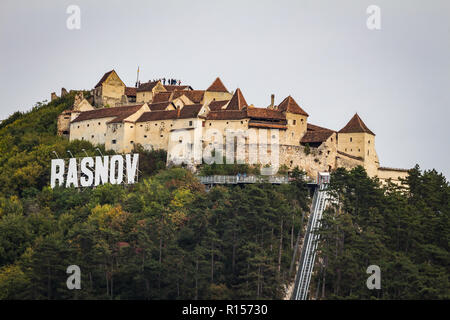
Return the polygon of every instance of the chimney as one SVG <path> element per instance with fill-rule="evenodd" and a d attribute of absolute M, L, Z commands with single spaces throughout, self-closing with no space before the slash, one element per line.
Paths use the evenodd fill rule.
<path fill-rule="evenodd" d="M 274 101 L 275 95 L 273 94 L 271 94 L 271 102 L 269 106 L 269 108 L 273 108 L 274 106 Z"/>

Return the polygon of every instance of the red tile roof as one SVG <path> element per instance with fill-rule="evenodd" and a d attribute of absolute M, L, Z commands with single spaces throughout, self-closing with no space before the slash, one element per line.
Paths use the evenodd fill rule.
<path fill-rule="evenodd" d="M 309 116 L 296 102 L 291 96 L 287 96 L 276 108 L 276 109 L 284 112 L 294 113 L 292 114 L 298 114 L 306 116 Z"/>
<path fill-rule="evenodd" d="M 334 132 L 330 130 L 323 130 L 319 131 L 307 131 L 300 141 L 302 143 L 321 143 L 326 141 Z"/>
<path fill-rule="evenodd" d="M 198 115 L 198 114 L 203 106 L 202 104 L 195 104 L 191 105 L 187 105 L 181 108 L 180 113 L 178 117 L 180 119 L 192 118 L 196 118 Z"/>
<path fill-rule="evenodd" d="M 218 111 L 222 110 L 221 108 L 229 102 L 228 100 L 224 100 L 222 101 L 214 101 L 210 102 L 209 106 L 208 106 L 211 111 Z"/>
<path fill-rule="evenodd" d="M 105 80 L 106 82 L 107 77 L 108 78 L 111 73 L 116 72 L 113 70 L 110 71 L 104 74 L 100 80 L 95 86 L 94 88 L 96 88 L 102 85 Z"/>
<path fill-rule="evenodd" d="M 155 94 L 152 101 L 154 103 L 158 103 L 163 102 L 170 101 L 170 97 L 172 93 L 173 92 L 159 92 Z"/>
<path fill-rule="evenodd" d="M 150 81 L 139 85 L 138 89 L 137 87 L 137 92 L 152 91 L 152 89 L 156 86 L 159 81 L 155 81 L 151 82 Z"/>
<path fill-rule="evenodd" d="M 242 119 L 247 118 L 247 112 L 244 110 L 223 110 L 219 111 L 210 111 L 205 119 L 210 120 L 238 120 Z"/>
<path fill-rule="evenodd" d="M 375 136 L 375 134 L 369 129 L 358 115 L 356 112 L 355 114 L 352 118 L 339 132 L 340 133 L 367 133 L 371 134 Z"/>
<path fill-rule="evenodd" d="M 116 107 L 104 108 L 88 111 L 81 112 L 78 117 L 73 120 L 72 123 L 88 120 L 103 118 L 114 117 L 114 118 L 118 117 L 122 117 L 124 119 L 138 111 L 144 104 L 139 105 L 126 106 Z"/>
<path fill-rule="evenodd" d="M 206 90 L 206 91 L 213 92 L 228 92 L 228 91 L 224 85 L 219 77 L 217 77 L 214 81 Z"/>
<path fill-rule="evenodd" d="M 237 88 L 227 107 L 226 106 L 226 110 L 242 110 L 244 106 L 245 107 L 248 106 L 246 101 L 240 89 L 238 88 Z"/>
<path fill-rule="evenodd" d="M 191 86 L 187 85 L 164 85 L 164 87 L 166 90 L 171 92 L 177 90 L 193 90 Z"/>
<path fill-rule="evenodd" d="M 264 108 L 249 108 L 248 107 L 247 112 L 248 117 L 253 118 L 269 119 L 276 120 L 286 120 L 286 119 L 285 115 L 281 112 L 277 110 L 273 110 Z"/>
<path fill-rule="evenodd" d="M 151 111 L 161 111 L 166 110 L 167 107 L 172 104 L 171 102 L 167 101 L 165 102 L 155 103 L 149 104 L 149 107 Z"/>
<path fill-rule="evenodd" d="M 137 88 L 133 87 L 125 87 L 125 95 L 128 96 L 136 96 L 136 92 Z"/>
<path fill-rule="evenodd" d="M 194 103 L 201 103 L 203 99 L 205 91 L 203 90 L 192 90 L 186 91 L 188 90 L 182 91 L 177 90 L 175 91 L 174 91 L 171 99 L 174 100 L 183 95 L 184 95 Z"/>
<path fill-rule="evenodd" d="M 307 123 L 307 130 L 310 131 L 330 131 L 334 132 L 336 131 L 326 128 L 322 127 L 309 123 Z"/>

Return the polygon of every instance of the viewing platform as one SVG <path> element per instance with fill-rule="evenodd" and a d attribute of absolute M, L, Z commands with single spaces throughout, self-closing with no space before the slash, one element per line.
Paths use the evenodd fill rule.
<path fill-rule="evenodd" d="M 245 176 L 241 175 L 213 175 L 211 176 L 197 176 L 201 183 L 206 185 L 225 184 L 241 184 L 262 183 L 281 184 L 285 184 L 289 183 L 290 179 L 287 175 L 285 176 L 276 176 L 272 175 L 264 176 L 249 175 Z"/>

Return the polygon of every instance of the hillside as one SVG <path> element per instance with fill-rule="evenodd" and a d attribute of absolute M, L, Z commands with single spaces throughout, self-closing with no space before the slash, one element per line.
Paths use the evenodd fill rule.
<path fill-rule="evenodd" d="M 0 125 L 0 299 L 281 299 L 284 295 L 284 289 L 294 278 L 289 272 L 296 239 L 305 224 L 310 200 L 302 171 L 294 171 L 295 182 L 288 185 L 250 185 L 243 187 L 215 187 L 208 193 L 190 172 L 181 168 L 164 168 L 164 151 L 140 152 L 142 176 L 139 183 L 129 187 L 106 185 L 91 189 L 49 189 L 50 159 L 55 157 L 54 151 L 61 157 L 67 157 L 68 149 L 76 156 L 93 155 L 98 151 L 89 142 L 71 141 L 56 136 L 56 115 L 73 104 L 73 94 L 46 104 L 39 104 L 29 112 L 15 114 Z M 377 180 L 369 178 L 362 167 L 350 171 L 338 170 L 333 173 L 331 188 L 339 201 L 325 213 L 317 270 L 312 282 L 312 296 L 325 299 L 367 298 L 396 299 L 448 299 L 450 295 L 448 274 L 450 229 L 449 185 L 443 176 L 434 171 L 423 172 L 417 167 L 411 171 L 404 188 L 393 185 L 382 187 Z M 368 290 L 365 285 L 368 275 L 364 272 L 369 264 L 378 264 L 382 271 L 382 290 Z M 82 290 L 66 290 L 66 267 L 74 264 L 80 266 L 82 275 Z"/>

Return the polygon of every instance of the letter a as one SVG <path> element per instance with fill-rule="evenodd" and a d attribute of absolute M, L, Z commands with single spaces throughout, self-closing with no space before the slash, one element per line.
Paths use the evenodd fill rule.
<path fill-rule="evenodd" d="M 376 265 L 371 265 L 367 268 L 366 273 L 371 274 L 367 280 L 366 283 L 368 289 L 370 290 L 377 289 L 381 289 L 381 274 L 380 267 Z"/>
<path fill-rule="evenodd" d="M 367 8 L 366 13 L 371 15 L 367 18 L 366 24 L 368 29 L 371 30 L 380 30 L 381 28 L 381 10 L 379 6 L 373 5 L 371 5 Z"/>
<path fill-rule="evenodd" d="M 66 282 L 67 288 L 70 290 L 77 289 L 81 289 L 81 272 L 79 266 L 75 265 L 71 265 L 67 268 L 66 273 L 68 274 L 73 273 L 73 274 L 69 276 Z"/>

